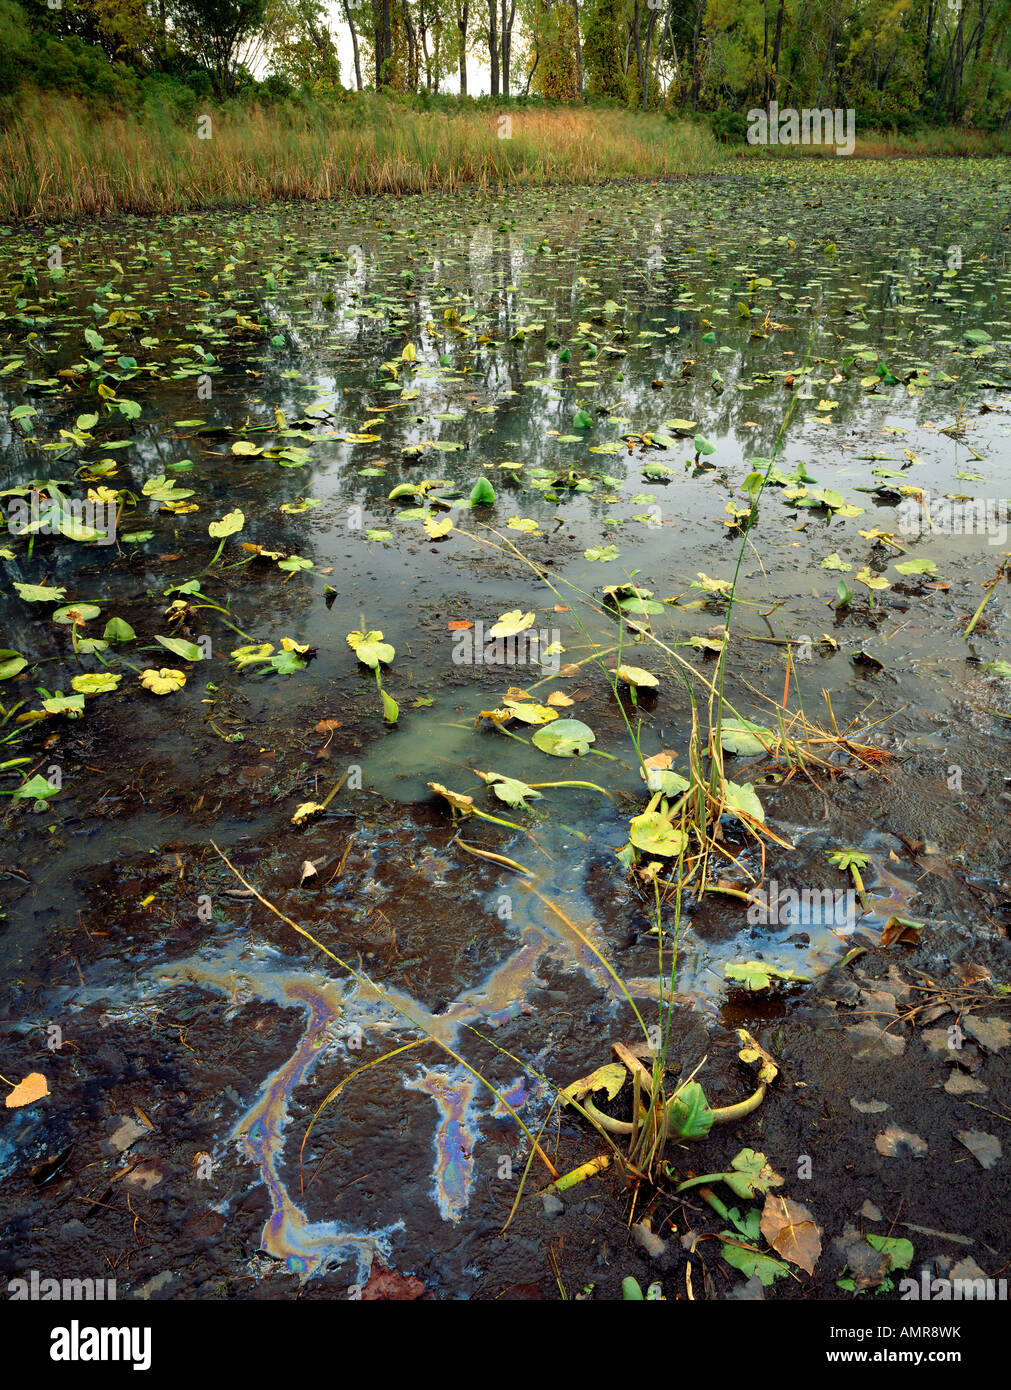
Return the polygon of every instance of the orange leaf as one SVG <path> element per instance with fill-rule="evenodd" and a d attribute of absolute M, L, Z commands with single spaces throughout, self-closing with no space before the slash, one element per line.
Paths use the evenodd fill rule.
<path fill-rule="evenodd" d="M 448 622 L 448 630 L 452 631 L 472 629 L 474 625 L 473 622 L 465 620 L 452 620 Z"/>
<path fill-rule="evenodd" d="M 321 720 L 315 727 L 317 732 L 329 732 L 335 729 L 342 727 L 342 722 L 334 719 Z"/>
<path fill-rule="evenodd" d="M 45 1076 L 39 1073 L 31 1073 L 7 1095 L 5 1103 L 7 1108 L 13 1108 L 28 1105 L 50 1094 Z"/>

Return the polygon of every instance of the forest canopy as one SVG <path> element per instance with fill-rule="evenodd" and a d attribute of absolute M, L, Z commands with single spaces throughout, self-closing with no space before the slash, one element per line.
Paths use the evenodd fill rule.
<path fill-rule="evenodd" d="M 369 89 L 432 101 L 449 95 L 481 98 L 608 104 L 640 109 L 722 113 L 727 134 L 742 135 L 744 112 L 759 103 L 854 109 L 863 123 L 906 130 L 929 124 L 959 124 L 985 130 L 1007 130 L 1011 108 L 1011 0 L 574 0 L 335 0 L 329 8 L 315 0 L 0 0 L 0 93 L 36 86 L 135 108 L 154 91 L 186 103 L 190 97 L 282 99 L 300 92 L 337 98 Z"/>

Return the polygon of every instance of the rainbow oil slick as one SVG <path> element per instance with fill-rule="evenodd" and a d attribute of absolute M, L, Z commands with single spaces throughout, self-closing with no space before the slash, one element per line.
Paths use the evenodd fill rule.
<path fill-rule="evenodd" d="M 439 1119 L 434 1137 L 435 1161 L 433 1176 L 434 1199 L 444 1220 L 458 1222 L 469 1204 L 473 1172 L 473 1150 L 478 1137 L 473 1110 L 476 1092 L 480 1084 L 472 1074 L 457 1066 L 451 1071 L 425 1067 L 413 1078 L 404 1080 L 404 1087 L 426 1093 L 435 1101 L 439 1111 Z"/>

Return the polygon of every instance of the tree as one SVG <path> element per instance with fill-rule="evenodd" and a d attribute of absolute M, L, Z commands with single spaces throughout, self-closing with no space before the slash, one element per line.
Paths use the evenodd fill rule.
<path fill-rule="evenodd" d="M 340 85 L 340 64 L 336 43 L 329 27 L 328 17 L 321 0 L 270 0 L 265 23 L 265 35 L 271 50 L 273 69 L 296 83 L 322 88 L 334 88 Z"/>
<path fill-rule="evenodd" d="M 467 77 L 467 63 L 466 59 L 467 51 L 469 11 L 469 0 L 455 0 L 455 22 L 458 33 L 458 44 L 459 83 L 461 95 L 467 95 L 468 90 Z"/>
<path fill-rule="evenodd" d="M 244 44 L 262 30 L 267 10 L 267 0 L 171 0 L 170 11 L 173 22 L 173 33 L 182 48 L 195 58 L 204 62 L 211 72 L 217 94 L 223 98 L 234 90 L 239 53 Z"/>

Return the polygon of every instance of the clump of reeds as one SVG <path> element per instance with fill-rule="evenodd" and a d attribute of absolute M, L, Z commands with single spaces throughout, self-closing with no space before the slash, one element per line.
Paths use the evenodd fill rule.
<path fill-rule="evenodd" d="M 78 99 L 35 93 L 24 98 L 0 135 L 0 218 L 60 220 L 121 212 L 155 213 L 362 194 L 452 192 L 466 186 L 495 187 L 505 184 L 589 183 L 620 178 L 670 178 L 704 171 L 725 156 L 706 128 L 626 111 L 585 109 L 517 110 L 505 126 L 491 110 L 415 111 L 377 97 L 341 104 L 208 107 L 209 125 L 185 124 L 156 107 L 139 114 L 95 109 Z"/>

